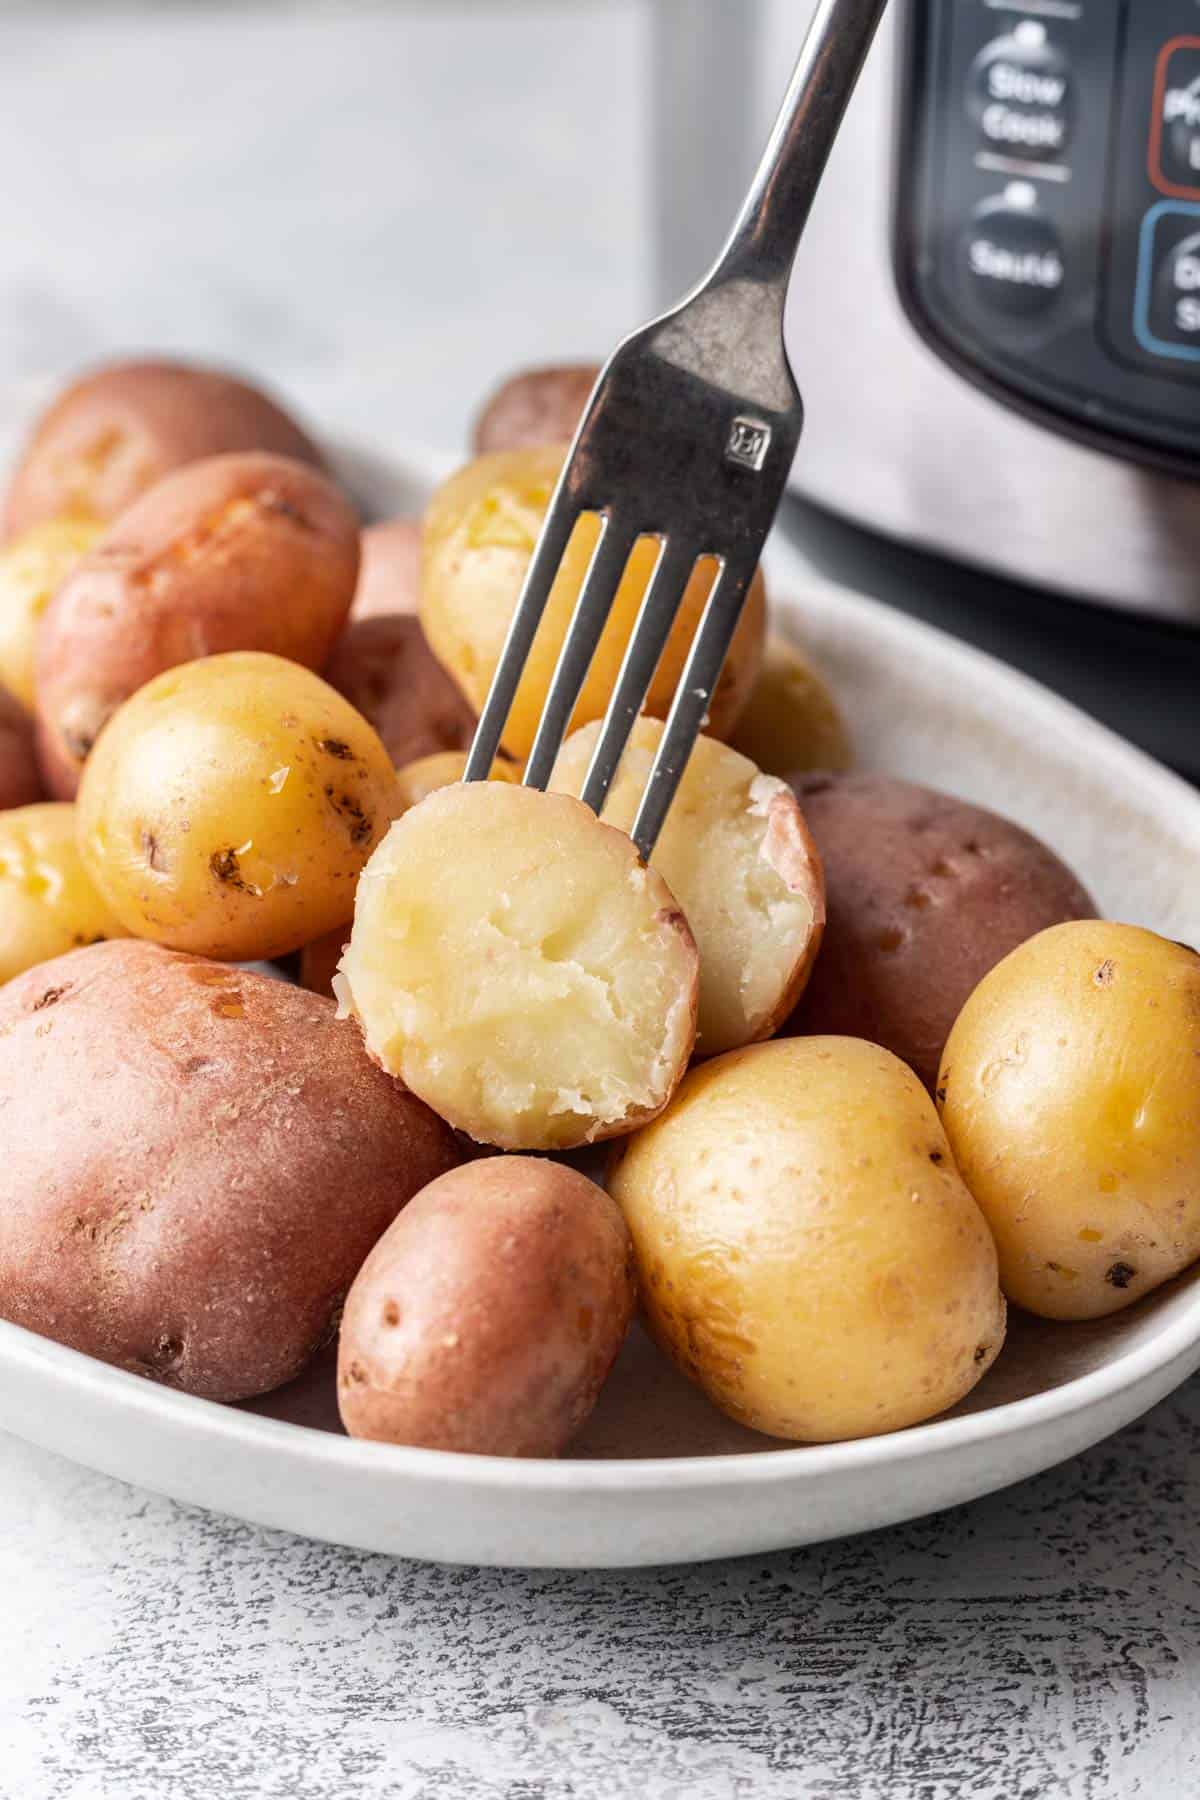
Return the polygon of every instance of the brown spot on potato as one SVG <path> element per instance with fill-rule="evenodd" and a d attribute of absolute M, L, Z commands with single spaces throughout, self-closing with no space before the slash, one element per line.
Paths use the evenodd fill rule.
<path fill-rule="evenodd" d="M 384 1305 L 382 1314 L 383 1322 L 386 1326 L 395 1328 L 399 1325 L 401 1316 L 399 1307 L 394 1299 L 389 1299 Z"/>
<path fill-rule="evenodd" d="M 326 738 L 317 741 L 317 747 L 321 752 L 338 760 L 349 761 L 356 760 L 354 752 L 350 746 L 344 741 L 336 738 Z"/>
<path fill-rule="evenodd" d="M 1115 964 L 1111 958 L 1106 958 L 1097 969 L 1093 978 L 1094 984 L 1101 988 L 1111 986 L 1115 978 Z"/>
<path fill-rule="evenodd" d="M 157 836 L 149 830 L 142 830 L 141 841 L 143 855 L 148 867 L 156 872 L 164 872 L 168 865 Z"/>
<path fill-rule="evenodd" d="M 939 1104 L 945 1104 L 947 1097 L 947 1086 L 944 1084 L 937 1087 L 935 1091 L 935 1098 Z"/>
<path fill-rule="evenodd" d="M 933 898 L 925 889 L 913 887 L 906 894 L 904 904 L 909 910 L 924 911 L 933 905 Z"/>
<path fill-rule="evenodd" d="M 46 989 L 34 1003 L 32 1011 L 39 1012 L 58 1003 L 71 989 L 72 983 L 66 983 Z"/>
<path fill-rule="evenodd" d="M 213 1000 L 210 1009 L 216 1017 L 226 1019 L 242 1019 L 245 1015 L 245 1008 L 239 993 L 233 993 Z"/>
<path fill-rule="evenodd" d="M 882 953 L 889 954 L 896 952 L 903 946 L 905 940 L 903 932 L 895 927 L 889 927 L 879 933 L 876 941 L 877 947 Z"/>
<path fill-rule="evenodd" d="M 324 792 L 334 811 L 347 827 L 352 845 L 358 845 L 369 842 L 374 832 L 373 821 L 355 796 L 345 792 L 338 794 L 332 786 L 326 786 Z"/>
<path fill-rule="evenodd" d="M 975 1364 L 979 1364 L 985 1359 L 989 1352 L 990 1346 L 985 1343 L 977 1346 L 975 1350 L 973 1360 Z"/>
<path fill-rule="evenodd" d="M 365 1385 L 368 1379 L 367 1374 L 360 1363 L 353 1361 L 347 1366 L 343 1380 L 343 1385 Z"/>
<path fill-rule="evenodd" d="M 939 1165 L 943 1162 L 944 1158 L 943 1152 L 938 1149 L 930 1150 L 929 1159 L 934 1165 Z"/>
<path fill-rule="evenodd" d="M 160 1375 L 179 1362 L 184 1353 L 185 1345 L 181 1338 L 167 1334 L 162 1334 L 157 1338 L 145 1360 L 148 1366 Z"/>
<path fill-rule="evenodd" d="M 242 873 L 238 853 L 232 847 L 214 853 L 210 859 L 210 869 L 216 879 L 226 886 L 255 898 L 262 898 L 262 890 L 245 879 Z"/>
<path fill-rule="evenodd" d="M 1110 1266 L 1105 1275 L 1106 1281 L 1116 1289 L 1121 1290 L 1127 1289 L 1136 1277 L 1137 1271 L 1133 1266 L 1123 1261 L 1117 1261 Z"/>
<path fill-rule="evenodd" d="M 188 967 L 186 973 L 189 980 L 205 986 L 226 987 L 233 985 L 238 979 L 236 972 L 230 969 L 212 964 L 196 962 Z"/>

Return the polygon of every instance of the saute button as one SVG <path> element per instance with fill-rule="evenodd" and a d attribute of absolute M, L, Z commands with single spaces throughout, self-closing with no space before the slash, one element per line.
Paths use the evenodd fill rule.
<path fill-rule="evenodd" d="M 1038 21 L 1024 20 L 1010 34 L 993 41 L 980 52 L 971 68 L 967 106 L 987 147 L 999 153 L 1055 162 L 1065 152 L 1070 138 L 1073 108 L 1073 85 L 1067 60 L 1050 44 L 1045 26 Z"/>
<path fill-rule="evenodd" d="M 1156 271 L 1150 309 L 1150 329 L 1164 342 L 1200 348 L 1200 230 L 1177 243 L 1165 253 Z"/>
<path fill-rule="evenodd" d="M 1200 190 L 1200 42 L 1190 41 L 1173 50 L 1168 57 L 1162 94 L 1162 175 L 1169 183 Z"/>
<path fill-rule="evenodd" d="M 984 203 L 977 211 L 961 237 L 961 261 L 964 277 L 972 293 L 988 307 L 1019 316 L 1038 315 L 1055 305 L 1067 275 L 1061 240 L 1055 226 L 1037 210 L 1037 194 L 1029 183 L 1011 183 L 1002 196 Z"/>

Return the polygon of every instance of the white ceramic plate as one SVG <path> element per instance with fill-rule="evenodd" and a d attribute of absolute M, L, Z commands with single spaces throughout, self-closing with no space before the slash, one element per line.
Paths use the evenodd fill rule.
<path fill-rule="evenodd" d="M 367 1549 L 476 1565 L 615 1566 L 694 1560 L 801 1544 L 899 1521 L 976 1497 L 1063 1460 L 1139 1415 L 1200 1365 L 1200 1276 L 1185 1276 L 1131 1310 L 1097 1325 L 1051 1325 L 1014 1315 L 1004 1354 L 964 1405 L 936 1422 L 881 1438 L 832 1446 L 785 1447 L 726 1422 L 635 1333 L 580 1441 L 562 1462 L 483 1459 L 349 1441 L 338 1430 L 329 1359 L 289 1388 L 240 1409 L 193 1399 L 108 1367 L 13 1326 L 0 1323 L 0 1426 L 117 1477 L 253 1521 Z M 803 637 L 833 678 L 868 762 L 999 807 L 1045 837 L 1078 869 L 1108 912 L 1192 942 L 1200 936 L 1200 795 L 1051 694 L 971 649 L 871 602 L 813 581 L 783 549 L 774 554 L 778 619 Z M 419 506 L 434 471 L 431 458 L 346 459 L 355 487 L 381 512 Z"/>

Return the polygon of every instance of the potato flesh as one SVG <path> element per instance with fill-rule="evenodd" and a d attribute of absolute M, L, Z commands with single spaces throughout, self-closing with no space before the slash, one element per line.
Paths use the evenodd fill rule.
<path fill-rule="evenodd" d="M 104 532 L 100 522 L 86 517 L 70 515 L 45 521 L 30 528 L 0 551 L 0 682 L 29 710 L 35 701 L 34 667 L 37 627 L 61 581 Z"/>
<path fill-rule="evenodd" d="M 101 898 L 83 868 L 76 845 L 75 807 L 67 804 L 37 804 L 0 814 L 0 983 L 7 982 L 26 969 L 92 942 L 126 935 L 120 923 Z"/>
<path fill-rule="evenodd" d="M 688 1059 L 694 1036 L 697 959 L 692 937 L 662 880 L 641 866 L 631 843 L 573 800 L 500 784 L 480 783 L 441 789 L 399 819 L 363 873 L 352 933 L 335 986 L 344 1003 L 360 1019 L 371 1053 L 452 1124 L 484 1142 L 519 1149 L 561 1149 L 615 1133 L 665 1105 Z"/>
<path fill-rule="evenodd" d="M 203 659 L 160 675 L 124 705 L 103 732 L 85 769 L 79 800 L 80 852 L 96 886 L 129 931 L 178 949 L 232 961 L 267 958 L 298 948 L 350 917 L 358 874 L 398 810 L 395 776 L 383 746 L 360 715 L 313 673 L 281 658 L 250 652 Z"/>
<path fill-rule="evenodd" d="M 1002 1282 L 1010 1298 L 1043 1317 L 1070 1319 L 1102 1317 L 1127 1306 L 1200 1257 L 1200 955 L 1138 927 L 1081 920 L 1045 930 L 1015 950 L 980 982 L 951 1030 L 938 1079 L 938 1103 L 956 1158 L 991 1227 L 999 1249 Z"/>
<path fill-rule="evenodd" d="M 1002 1347 L 1005 1319 L 994 1246 L 982 1215 L 959 1177 L 931 1102 L 913 1075 L 890 1053 L 857 1039 L 813 1038 L 752 1046 L 692 1070 L 662 1117 L 623 1145 L 609 1183 L 633 1234 L 644 1307 L 657 1340 L 687 1374 L 730 1416 L 769 1435 L 824 1442 L 898 1429 L 938 1414 L 971 1390 Z"/>
<path fill-rule="evenodd" d="M 652 859 L 684 910 L 699 948 L 701 965 L 697 1050 L 705 1055 L 736 1048 L 769 1034 L 796 1002 L 817 947 L 825 915 L 820 864 L 790 790 L 724 745 L 702 737 L 694 749 Z M 604 808 L 604 821 L 626 831 L 631 827 L 665 728 L 655 719 L 639 719 Z M 601 730 L 597 722 L 572 735 L 558 755 L 550 786 L 557 790 L 579 795 Z"/>

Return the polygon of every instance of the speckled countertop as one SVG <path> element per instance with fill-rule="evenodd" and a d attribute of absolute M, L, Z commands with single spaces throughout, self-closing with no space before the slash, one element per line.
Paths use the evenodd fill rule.
<path fill-rule="evenodd" d="M 375 1800 L 385 1796 L 589 1800 L 1097 1800 L 1200 1792 L 1200 1385 L 1195 1383 L 1110 1443 L 1022 1487 L 926 1522 L 813 1550 L 702 1568 L 607 1575 L 507 1574 L 421 1567 L 303 1542 L 187 1510 L 0 1437 L 0 1794 L 10 1800 Z M 454 446 L 479 395 L 503 363 L 601 349 L 645 309 L 644 50 L 645 21 L 633 0 L 572 7 L 456 4 L 131 10 L 44 4 L 4 17 L 0 109 L 0 392 L 9 424 L 45 375 L 135 344 L 230 359 L 267 373 L 315 416 L 373 436 Z"/>

